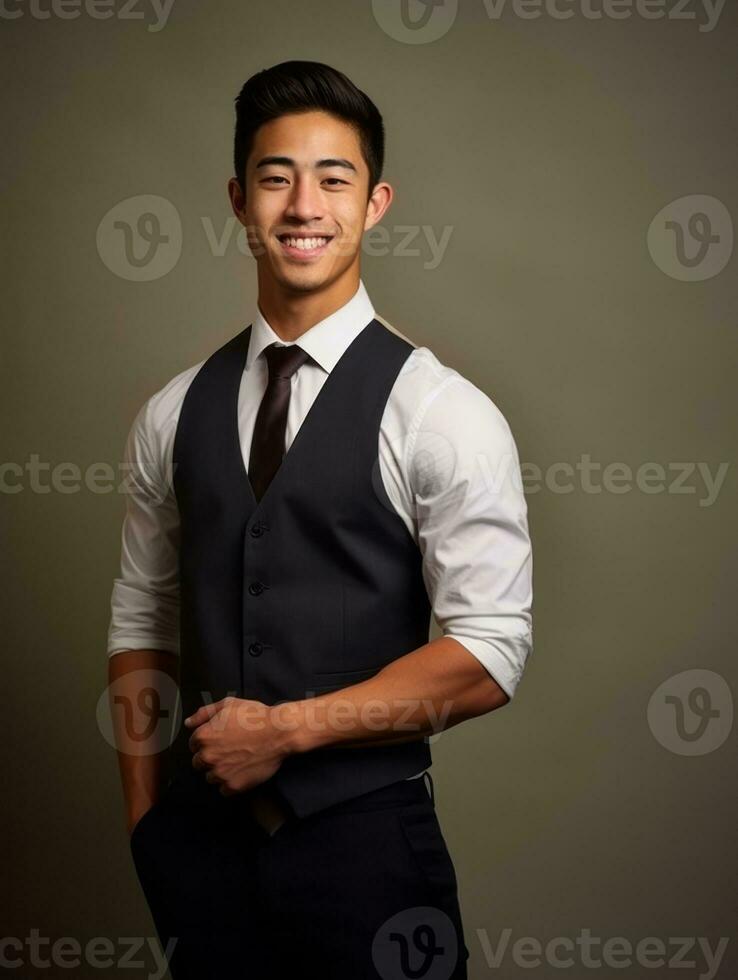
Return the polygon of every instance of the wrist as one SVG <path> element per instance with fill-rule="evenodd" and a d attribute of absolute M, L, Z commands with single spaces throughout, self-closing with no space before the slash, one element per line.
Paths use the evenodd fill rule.
<path fill-rule="evenodd" d="M 270 710 L 270 721 L 277 734 L 277 739 L 279 746 L 285 757 L 306 752 L 316 747 L 314 738 L 306 723 L 305 701 L 286 702 L 273 706 Z"/>

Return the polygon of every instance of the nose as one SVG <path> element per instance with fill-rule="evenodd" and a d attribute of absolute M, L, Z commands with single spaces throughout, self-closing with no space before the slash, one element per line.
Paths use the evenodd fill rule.
<path fill-rule="evenodd" d="M 315 220 L 322 220 L 324 210 L 318 186 L 313 178 L 307 175 L 303 176 L 297 175 L 290 193 L 289 202 L 285 211 L 285 216 L 305 223 Z"/>

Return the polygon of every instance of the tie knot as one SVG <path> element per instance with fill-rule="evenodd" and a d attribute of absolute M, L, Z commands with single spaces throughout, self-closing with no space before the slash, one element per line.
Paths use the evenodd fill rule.
<path fill-rule="evenodd" d="M 309 359 L 310 355 L 296 344 L 281 346 L 272 343 L 264 351 L 268 365 L 270 382 L 277 378 L 288 379 Z"/>

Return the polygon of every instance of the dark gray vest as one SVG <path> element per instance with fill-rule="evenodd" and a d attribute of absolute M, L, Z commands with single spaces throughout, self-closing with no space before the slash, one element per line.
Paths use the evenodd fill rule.
<path fill-rule="evenodd" d="M 238 395 L 251 335 L 250 325 L 207 359 L 191 383 L 182 406 L 173 449 L 174 485 L 180 516 L 180 688 L 184 718 L 202 705 L 231 694 L 272 705 L 341 688 L 372 676 L 383 666 L 428 642 L 431 610 L 422 575 L 420 551 L 385 493 L 378 462 L 379 425 L 393 384 L 413 347 L 376 320 L 371 321 L 346 349 L 325 382 L 260 503 L 256 501 L 243 463 L 237 420 Z M 432 763 L 427 737 L 414 740 L 393 745 L 344 748 L 332 746 L 289 757 L 271 780 L 300 817 L 419 772 Z M 191 767 L 190 731 L 182 728 L 167 757 L 169 775 Z"/>

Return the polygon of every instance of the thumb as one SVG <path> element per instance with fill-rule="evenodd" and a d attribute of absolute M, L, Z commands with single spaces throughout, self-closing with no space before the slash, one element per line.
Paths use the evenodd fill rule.
<path fill-rule="evenodd" d="M 202 706 L 191 715 L 184 719 L 184 724 L 189 728 L 195 727 L 209 720 L 223 708 L 223 702 L 219 701 L 211 704 L 207 704 Z"/>

